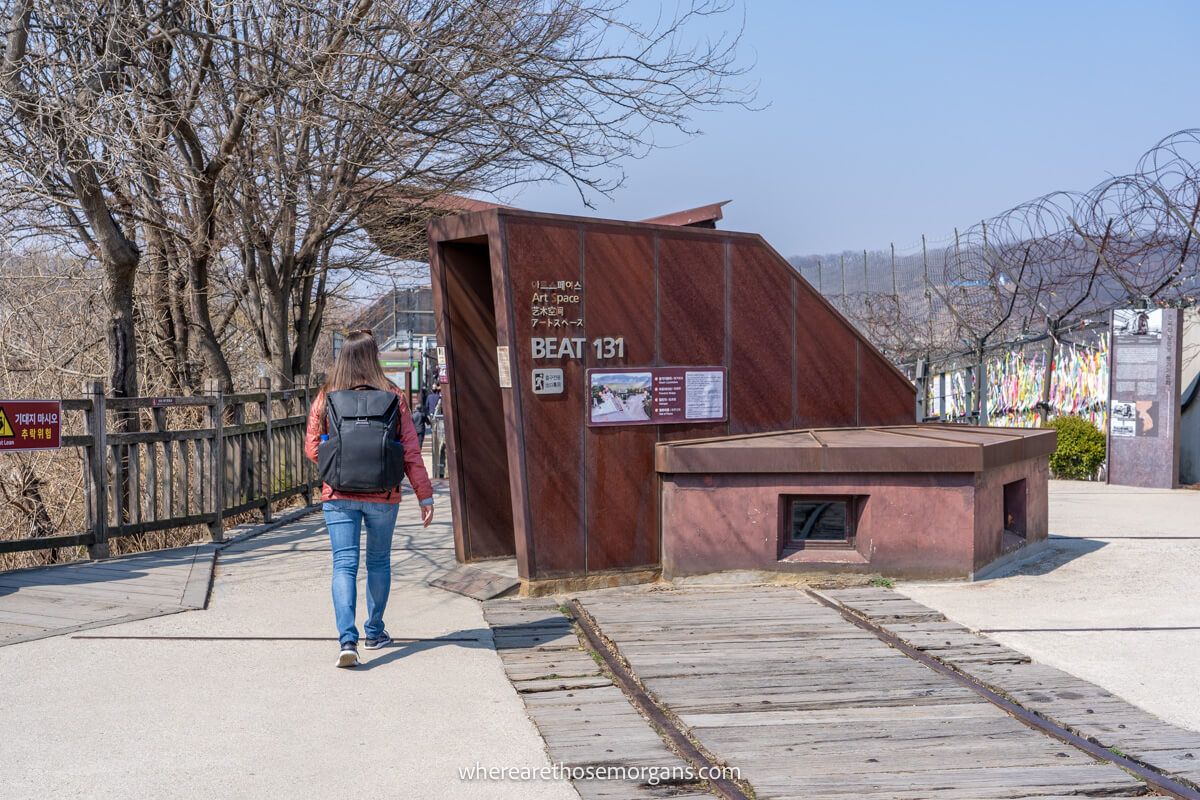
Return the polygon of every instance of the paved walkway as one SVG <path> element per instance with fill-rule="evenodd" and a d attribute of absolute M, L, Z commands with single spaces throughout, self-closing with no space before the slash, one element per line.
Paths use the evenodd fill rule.
<path fill-rule="evenodd" d="M 329 599 L 330 555 L 318 514 L 218 552 L 208 610 L 173 614 L 196 600 L 213 549 L 204 546 L 113 561 L 0 575 L 0 610 L 11 614 L 0 633 L 24 639 L 0 648 L 1 796 L 19 798 L 123 796 L 324 798 L 356 793 L 425 798 L 652 798 L 702 795 L 701 784 L 635 786 L 627 782 L 464 781 L 460 772 L 476 766 L 547 771 L 553 759 L 574 765 L 636 764 L 672 771 L 681 764 L 581 647 L 552 600 L 495 602 L 484 617 L 478 602 L 428 585 L 454 566 L 444 493 L 436 526 L 422 530 L 414 502 L 403 504 L 397 527 L 389 626 L 399 645 L 366 656 L 360 670 L 337 670 Z M 795 589 L 758 587 L 705 591 L 638 587 L 577 595 L 643 683 L 716 759 L 739 767 L 761 797 L 1014 797 L 1141 792 L 1145 787 L 1118 770 L 1036 733 L 878 641 Z M 1009 577 L 971 584 L 901 584 L 901 591 L 1037 660 L 1084 678 L 1172 722 L 1200 730 L 1194 668 L 1200 649 L 1200 619 L 1190 599 L 1200 561 L 1200 493 L 1136 491 L 1057 482 L 1052 489 L 1052 544 Z M 1075 728 L 1096 730 L 1100 740 L 1190 779 L 1196 753 L 1190 732 L 1173 732 L 1103 693 L 932 616 L 889 593 L 848 592 L 835 596 L 934 651 Z M 165 616 L 108 624 L 131 608 Z"/>
<path fill-rule="evenodd" d="M 216 551 L 214 546 L 201 544 L 92 562 L 82 562 L 50 567 L 0 572 L 0 647 L 96 627 L 203 608 L 207 598 Z"/>
<path fill-rule="evenodd" d="M 544 746 L 505 675 L 477 601 L 427 586 L 425 581 L 454 563 L 447 525 L 448 498 L 442 497 L 439 523 L 427 532 L 419 527 L 416 502 L 403 503 L 394 546 L 394 580 L 387 621 L 392 635 L 408 639 L 395 648 L 365 654 L 366 666 L 353 671 L 333 668 L 337 645 L 329 601 L 330 553 L 319 514 L 226 549 L 219 556 L 209 609 L 142 620 L 0 648 L 0 712 L 4 743 L 0 750 L 0 797 L 9 798 L 179 797 L 186 798 L 318 798 L 354 796 L 499 800 L 506 798 L 572 800 L 579 797 L 567 782 L 463 782 L 457 773 L 481 760 L 491 766 L 546 767 Z"/>
<path fill-rule="evenodd" d="M 1050 499 L 1050 543 L 1038 556 L 992 579 L 975 583 L 900 583 L 897 590 L 961 623 L 1045 663 L 1096 684 L 1174 724 L 1200 731 L 1200 692 L 1196 688 L 1200 658 L 1200 588 L 1200 492 L 1137 489 L 1082 482 L 1052 481 Z"/>

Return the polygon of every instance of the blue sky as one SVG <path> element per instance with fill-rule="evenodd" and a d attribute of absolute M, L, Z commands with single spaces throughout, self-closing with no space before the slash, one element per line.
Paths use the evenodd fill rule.
<path fill-rule="evenodd" d="M 595 211 L 587 209 L 570 186 L 535 186 L 501 199 L 535 210 L 636 219 L 730 198 L 722 228 L 761 232 L 785 255 L 888 248 L 911 249 L 925 233 L 934 242 L 1015 204 L 1053 190 L 1090 188 L 1108 175 L 1132 170 L 1140 154 L 1171 131 L 1200 125 L 1200 46 L 1200 3 L 1190 2 L 821 2 L 746 0 L 743 46 L 765 110 L 755 112 L 733 109 L 701 114 L 695 119 L 704 134 L 626 164 L 627 183 L 609 199 L 594 197 Z"/>

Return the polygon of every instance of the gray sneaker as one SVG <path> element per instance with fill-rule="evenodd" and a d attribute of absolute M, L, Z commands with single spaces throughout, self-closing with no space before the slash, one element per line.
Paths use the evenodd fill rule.
<path fill-rule="evenodd" d="M 385 630 L 377 637 L 367 637 L 364 644 L 365 648 L 369 650 L 373 650 L 388 646 L 394 642 Z"/>
<path fill-rule="evenodd" d="M 348 641 L 341 644 L 339 655 L 336 666 L 342 668 L 349 668 L 359 665 L 357 645 L 355 642 Z"/>

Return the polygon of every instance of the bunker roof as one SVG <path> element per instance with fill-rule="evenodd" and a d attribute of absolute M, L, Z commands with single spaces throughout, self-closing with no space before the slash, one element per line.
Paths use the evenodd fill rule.
<path fill-rule="evenodd" d="M 660 473 L 836 473 L 979 472 L 1031 458 L 1046 457 L 1055 450 L 1056 432 L 1044 429 L 979 427 L 941 424 L 899 426 L 805 429 L 660 443 L 656 449 L 656 470 Z"/>

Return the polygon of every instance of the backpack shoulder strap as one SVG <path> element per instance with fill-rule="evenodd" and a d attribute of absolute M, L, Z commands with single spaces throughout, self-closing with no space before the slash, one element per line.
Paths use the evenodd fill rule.
<path fill-rule="evenodd" d="M 339 430 L 341 420 L 336 408 L 336 404 L 331 401 L 331 397 L 327 394 L 325 398 L 325 405 L 324 414 L 326 421 L 327 434 Z"/>
<path fill-rule="evenodd" d="M 387 423 L 389 427 L 394 425 L 397 436 L 399 436 L 402 430 L 399 415 L 399 411 L 401 403 L 401 398 L 397 393 L 392 393 L 393 397 L 387 409 Z"/>

